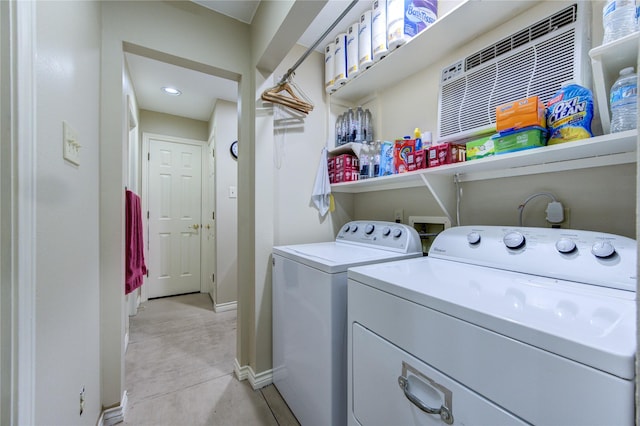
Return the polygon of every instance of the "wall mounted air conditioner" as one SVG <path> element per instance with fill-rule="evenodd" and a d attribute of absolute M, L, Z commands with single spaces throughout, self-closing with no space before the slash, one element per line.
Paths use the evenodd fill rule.
<path fill-rule="evenodd" d="M 440 82 L 438 110 L 438 141 L 458 140 L 495 131 L 495 110 L 498 105 L 538 94 L 545 103 L 559 90 L 562 82 L 572 80 L 591 88 L 591 69 L 588 54 L 590 46 L 591 2 L 570 3 L 554 1 L 563 8 L 495 43 L 490 45 L 443 69 Z"/>

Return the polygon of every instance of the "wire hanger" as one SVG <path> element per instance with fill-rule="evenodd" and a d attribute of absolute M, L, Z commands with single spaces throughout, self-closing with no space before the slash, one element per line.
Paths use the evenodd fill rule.
<path fill-rule="evenodd" d="M 314 106 L 310 99 L 304 93 L 292 80 L 290 76 L 288 79 L 283 82 L 282 81 L 275 86 L 264 91 L 261 96 L 263 100 L 279 104 L 306 114 L 313 110 Z"/>

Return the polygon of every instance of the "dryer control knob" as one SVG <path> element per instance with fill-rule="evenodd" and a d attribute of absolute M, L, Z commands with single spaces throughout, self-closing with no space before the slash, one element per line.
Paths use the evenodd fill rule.
<path fill-rule="evenodd" d="M 387 226 L 385 226 L 382 231 L 383 236 L 389 236 L 391 232 L 391 229 Z"/>
<path fill-rule="evenodd" d="M 575 241 L 572 240 L 568 238 L 560 238 L 555 244 L 556 249 L 561 253 L 569 253 L 573 252 L 576 248 L 576 246 Z"/>
<path fill-rule="evenodd" d="M 600 241 L 593 244 L 591 251 L 593 255 L 599 258 L 606 258 L 613 255 L 615 253 L 615 249 L 613 245 L 607 241 Z"/>
<path fill-rule="evenodd" d="M 372 234 L 375 229 L 375 226 L 372 224 L 367 224 L 365 227 L 365 233 L 368 235 Z"/>
<path fill-rule="evenodd" d="M 398 228 L 399 229 L 395 229 L 393 233 L 393 237 L 397 238 L 401 237 L 402 233 L 403 233 L 402 229 Z"/>
<path fill-rule="evenodd" d="M 347 232 L 350 230 L 350 225 L 348 224 L 344 226 L 343 231 L 344 232 L 346 233 Z"/>
<path fill-rule="evenodd" d="M 358 225 L 353 225 L 351 229 L 352 234 L 353 233 L 357 232 L 358 229 Z"/>
<path fill-rule="evenodd" d="M 467 234 L 467 239 L 468 243 L 474 245 L 479 243 L 481 239 L 481 235 L 477 232 L 474 231 Z"/>
<path fill-rule="evenodd" d="M 508 233 L 503 237 L 503 241 L 508 248 L 513 249 L 517 249 L 525 245 L 525 238 L 523 234 L 517 231 L 513 231 Z"/>

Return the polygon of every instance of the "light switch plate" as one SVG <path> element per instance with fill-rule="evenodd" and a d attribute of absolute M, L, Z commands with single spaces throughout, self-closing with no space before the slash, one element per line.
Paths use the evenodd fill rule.
<path fill-rule="evenodd" d="M 237 187 L 233 186 L 230 186 L 229 189 L 229 198 L 237 198 Z"/>
<path fill-rule="evenodd" d="M 63 158 L 71 163 L 80 166 L 80 150 L 81 146 L 78 141 L 77 132 L 65 121 L 63 121 Z"/>

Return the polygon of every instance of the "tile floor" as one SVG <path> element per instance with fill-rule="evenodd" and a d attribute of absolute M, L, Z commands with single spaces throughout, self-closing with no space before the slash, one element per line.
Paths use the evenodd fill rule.
<path fill-rule="evenodd" d="M 152 300 L 141 305 L 136 316 L 130 318 L 130 338 L 125 360 L 125 382 L 128 398 L 124 424 L 133 426 L 150 425 L 255 425 L 300 426 L 273 385 L 254 391 L 247 380 L 239 382 L 233 373 L 236 343 L 236 311 L 213 313 L 211 300 L 208 294 L 190 294 Z"/>

